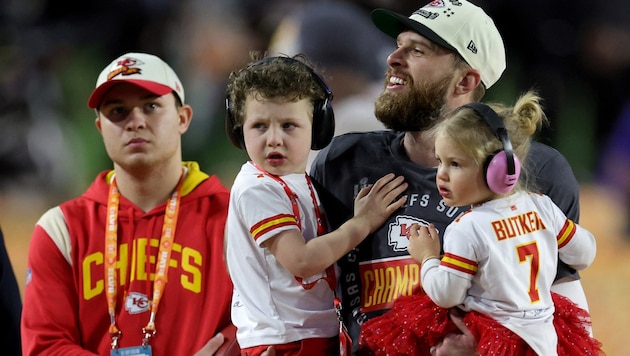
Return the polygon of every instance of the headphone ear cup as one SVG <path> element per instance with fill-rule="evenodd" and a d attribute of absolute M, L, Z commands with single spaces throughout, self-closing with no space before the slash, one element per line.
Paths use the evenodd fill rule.
<path fill-rule="evenodd" d="M 322 101 L 317 101 L 314 106 L 313 117 L 311 150 L 319 150 L 327 146 L 331 141 L 333 137 L 335 128 L 334 113 L 332 107 L 331 100 L 327 98 Z"/>
<path fill-rule="evenodd" d="M 235 128 L 235 120 L 233 116 L 232 111 L 231 105 L 228 96 L 226 99 L 226 112 L 225 127 L 226 133 L 230 142 L 236 147 L 240 149 L 245 149 L 244 137 L 243 136 L 242 128 Z"/>
<path fill-rule="evenodd" d="M 516 184 L 520 175 L 521 167 L 520 161 L 516 155 L 513 156 L 515 169 L 515 174 L 508 174 L 507 159 L 505 151 L 502 150 L 497 153 L 488 157 L 484 166 L 484 176 L 486 183 L 490 189 L 492 191 L 497 194 L 505 194 L 511 191 Z"/>

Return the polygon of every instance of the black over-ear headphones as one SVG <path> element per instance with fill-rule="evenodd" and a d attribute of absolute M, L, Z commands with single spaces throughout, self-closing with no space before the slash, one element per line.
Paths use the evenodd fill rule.
<path fill-rule="evenodd" d="M 474 110 L 490 126 L 496 136 L 502 143 L 503 149 L 489 156 L 484 165 L 484 177 L 488 186 L 494 193 L 501 194 L 505 194 L 512 190 L 519 178 L 521 167 L 518 157 L 514 155 L 512 145 L 506 127 L 501 119 L 494 110 L 487 105 L 482 103 L 477 102 L 465 105 L 463 106 Z"/>
<path fill-rule="evenodd" d="M 325 93 L 324 100 L 318 100 L 314 103 L 312 133 L 312 138 L 311 149 L 316 150 L 322 149 L 328 145 L 332 139 L 335 127 L 334 114 L 332 106 L 333 95 L 331 90 L 320 75 L 319 75 L 310 67 L 303 62 L 289 57 L 269 57 L 253 63 L 247 67 L 251 67 L 268 63 L 275 59 L 279 59 L 289 63 L 298 63 L 304 66 Z M 238 148 L 245 149 L 242 127 L 236 127 L 236 121 L 233 112 L 233 108 L 229 93 L 226 96 L 226 132 L 231 143 Z"/>

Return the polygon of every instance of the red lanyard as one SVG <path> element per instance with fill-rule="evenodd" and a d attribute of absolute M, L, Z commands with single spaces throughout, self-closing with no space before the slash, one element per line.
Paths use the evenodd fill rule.
<path fill-rule="evenodd" d="M 297 201 L 297 196 L 280 176 L 271 174 L 258 166 L 253 162 L 251 162 L 253 166 L 257 168 L 262 173 L 275 180 L 280 184 L 291 201 L 293 213 L 299 226 L 302 230 L 302 226 L 299 208 Z M 316 196 L 310 177 L 305 173 L 304 175 L 308 186 L 315 211 L 315 214 L 317 222 L 317 235 L 319 236 L 324 234 L 327 232 L 321 214 Z M 336 281 L 334 266 L 332 265 L 326 269 L 326 280 L 332 290 L 335 291 Z M 310 289 L 314 287 L 317 281 L 309 283 L 303 283 L 302 278 L 298 277 L 295 277 L 305 289 Z"/>
<path fill-rule="evenodd" d="M 185 170 L 166 205 L 163 227 L 160 242 L 153 286 L 153 297 L 151 303 L 151 312 L 149 322 L 143 329 L 144 336 L 142 346 L 148 345 L 151 337 L 156 334 L 155 320 L 160 300 L 163 295 L 167 279 L 167 274 L 174 238 Z M 122 333 L 116 325 L 115 316 L 117 290 L 116 273 L 118 213 L 120 201 L 120 194 L 114 176 L 110 185 L 107 209 L 108 220 L 106 224 L 105 239 L 105 261 L 106 293 L 110 323 L 109 333 L 112 339 L 111 348 L 116 350 Z"/>

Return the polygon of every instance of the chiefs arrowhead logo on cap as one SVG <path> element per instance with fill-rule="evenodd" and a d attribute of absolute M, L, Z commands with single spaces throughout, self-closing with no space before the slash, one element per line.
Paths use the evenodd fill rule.
<path fill-rule="evenodd" d="M 111 71 L 107 76 L 107 80 L 110 80 L 115 77 L 119 75 L 126 75 L 141 74 L 141 69 L 138 67 L 134 67 L 144 64 L 136 59 L 127 57 L 117 62 L 117 68 Z"/>

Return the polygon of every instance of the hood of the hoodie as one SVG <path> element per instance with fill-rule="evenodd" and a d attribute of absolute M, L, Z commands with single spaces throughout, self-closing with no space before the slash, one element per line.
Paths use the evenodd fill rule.
<path fill-rule="evenodd" d="M 181 164 L 187 168 L 187 173 L 182 186 L 182 198 L 189 199 L 198 199 L 208 195 L 208 189 L 194 189 L 198 186 L 208 180 L 207 184 L 222 185 L 217 177 L 213 176 L 212 177 L 200 170 L 198 162 L 188 161 Z M 98 204 L 107 205 L 110 183 L 115 172 L 114 170 L 107 170 L 100 173 L 82 196 L 94 201 Z M 139 208 L 133 204 L 123 196 L 121 196 L 119 210 L 123 211 L 128 209 L 139 210 Z M 211 189 L 210 192 L 216 192 L 216 189 Z"/>

